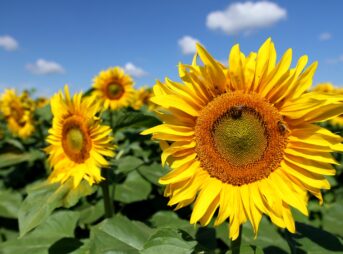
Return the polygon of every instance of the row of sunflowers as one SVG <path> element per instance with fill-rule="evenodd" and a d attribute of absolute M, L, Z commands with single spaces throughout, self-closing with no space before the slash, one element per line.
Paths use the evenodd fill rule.
<path fill-rule="evenodd" d="M 289 49 L 277 64 L 274 44 L 269 38 L 258 51 L 245 56 L 236 44 L 231 50 L 227 66 L 216 60 L 201 45 L 197 44 L 197 52 L 191 64 L 179 64 L 180 83 L 167 79 L 163 82 L 158 81 L 153 88 L 134 89 L 134 80 L 118 66 L 102 71 L 94 78 L 92 87 L 84 93 L 71 94 L 67 85 L 50 98 L 34 98 L 34 92 L 25 91 L 19 94 L 13 89 L 6 89 L 0 97 L 0 254 L 81 253 L 301 253 L 343 253 L 343 227 L 341 213 L 343 206 L 342 169 L 343 89 L 326 82 L 310 88 L 317 63 L 305 69 L 307 56 L 301 57 L 295 68 L 290 68 L 293 53 Z"/>

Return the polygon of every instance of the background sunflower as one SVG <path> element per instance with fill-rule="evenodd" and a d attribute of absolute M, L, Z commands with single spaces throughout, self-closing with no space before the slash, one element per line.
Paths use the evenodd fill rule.
<path fill-rule="evenodd" d="M 30 137 L 35 130 L 33 119 L 33 112 L 35 108 L 33 100 L 29 97 L 28 93 L 24 91 L 19 97 L 14 89 L 8 89 L 2 94 L 1 99 L 1 111 L 5 117 L 7 122 L 7 125 L 9 129 L 13 134 L 18 136 L 24 139 Z"/>
<path fill-rule="evenodd" d="M 92 95 L 99 99 L 103 104 L 105 108 L 109 108 L 113 110 L 129 106 L 132 101 L 134 95 L 133 82 L 132 78 L 127 74 L 126 75 L 122 68 L 118 67 L 113 67 L 101 72 L 95 77 L 93 81 L 93 89 Z"/>
<path fill-rule="evenodd" d="M 64 88 L 65 96 L 61 92 L 51 97 L 51 108 L 53 116 L 53 124 L 46 141 L 50 144 L 45 150 L 49 155 L 49 161 L 53 170 L 49 178 L 50 182 L 59 182 L 63 183 L 72 177 L 74 189 L 78 186 L 82 179 L 86 180 L 90 185 L 98 183 L 102 180 L 101 171 L 101 167 L 108 167 L 108 161 L 104 158 L 105 156 L 112 157 L 114 156 L 111 134 L 111 129 L 109 126 L 101 125 L 100 120 L 97 115 L 101 109 L 99 103 L 95 101 L 93 97 L 82 98 L 82 93 L 75 94 L 73 97 L 70 96 L 68 86 Z"/>

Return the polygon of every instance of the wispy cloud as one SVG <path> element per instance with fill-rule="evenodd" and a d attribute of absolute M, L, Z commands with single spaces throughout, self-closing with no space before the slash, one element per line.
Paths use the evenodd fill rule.
<path fill-rule="evenodd" d="M 149 74 L 141 68 L 134 65 L 133 63 L 129 62 L 125 64 L 124 68 L 125 72 L 126 72 L 132 76 L 138 78 L 145 76 L 146 76 Z"/>
<path fill-rule="evenodd" d="M 18 43 L 14 38 L 8 35 L 3 35 L 5 36 L 0 36 L 0 47 L 1 47 L 7 51 L 13 51 L 17 49 L 18 49 L 19 44 Z"/>
<path fill-rule="evenodd" d="M 331 58 L 326 60 L 326 63 L 331 64 L 343 63 L 343 54 L 335 58 Z"/>
<path fill-rule="evenodd" d="M 332 38 L 332 34 L 327 32 L 324 32 L 320 34 L 318 38 L 319 38 L 320 41 L 326 41 L 331 39 Z"/>
<path fill-rule="evenodd" d="M 194 54 L 196 51 L 196 44 L 198 41 L 197 39 L 187 35 L 178 40 L 178 45 L 179 45 L 181 49 L 183 54 L 187 55 L 188 54 Z"/>
<path fill-rule="evenodd" d="M 247 34 L 257 29 L 266 27 L 270 26 L 287 17 L 287 11 L 283 8 L 274 3 L 266 1 L 254 2 L 247 1 L 243 3 L 234 3 L 228 6 L 227 9 L 213 12 L 209 13 L 207 17 L 207 27 L 213 30 L 221 30 L 227 34 L 236 34 L 242 32 Z"/>
<path fill-rule="evenodd" d="M 38 59 L 35 63 L 31 63 L 26 65 L 26 69 L 30 71 L 32 73 L 38 75 L 57 74 L 61 74 L 65 73 L 65 71 L 63 67 L 59 64 L 57 62 L 44 60 L 45 59 Z"/>

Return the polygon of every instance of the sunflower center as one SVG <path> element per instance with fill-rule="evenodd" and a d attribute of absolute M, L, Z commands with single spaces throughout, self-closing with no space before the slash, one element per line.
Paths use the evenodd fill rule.
<path fill-rule="evenodd" d="M 107 93 L 109 98 L 112 99 L 118 99 L 123 95 L 124 91 L 123 87 L 122 86 L 122 85 L 115 83 L 110 83 L 107 87 Z"/>
<path fill-rule="evenodd" d="M 84 140 L 83 134 L 80 129 L 76 128 L 73 128 L 68 131 L 66 135 L 66 140 L 69 148 L 74 151 L 79 152 L 80 152 L 83 146 Z"/>
<path fill-rule="evenodd" d="M 64 122 L 62 132 L 62 146 L 65 153 L 70 159 L 77 163 L 82 163 L 89 158 L 90 154 L 89 154 L 91 147 L 91 140 L 87 130 L 88 129 L 85 123 L 85 120 L 78 116 L 71 116 Z"/>
<path fill-rule="evenodd" d="M 234 92 L 232 93 L 226 93 L 216 98 L 212 101 L 202 110 L 195 126 L 196 152 L 201 163 L 202 168 L 208 171 L 210 175 L 224 182 L 234 185 L 241 185 L 250 183 L 268 177 L 271 172 L 278 168 L 283 157 L 284 151 L 287 144 L 287 128 L 276 108 L 263 98 L 257 94 L 245 94 L 241 92 Z"/>
<path fill-rule="evenodd" d="M 235 111 L 243 111 L 241 112 L 233 112 L 225 115 L 220 118 L 214 127 L 213 137 L 216 147 L 220 154 L 234 165 L 239 166 L 245 165 L 253 162 L 262 157 L 267 145 L 267 139 L 265 135 L 265 129 L 257 115 L 252 112 L 238 108 Z"/>
<path fill-rule="evenodd" d="M 24 114 L 24 111 L 22 107 L 17 103 L 12 102 L 10 106 L 11 110 L 11 114 L 15 119 L 16 121 L 20 121 L 22 118 Z"/>

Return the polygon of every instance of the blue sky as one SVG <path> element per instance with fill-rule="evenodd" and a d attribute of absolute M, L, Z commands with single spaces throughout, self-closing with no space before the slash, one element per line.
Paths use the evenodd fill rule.
<path fill-rule="evenodd" d="M 178 0 L 172 1 L 160 0 L 92 1 L 70 0 L 48 1 L 38 0 L 34 1 L 2 0 L 0 4 L 0 90 L 7 86 L 21 89 L 35 87 L 40 95 L 51 95 L 68 83 L 72 91 L 87 90 L 91 85 L 92 79 L 100 70 L 117 65 L 129 68 L 135 75 L 136 88 L 143 85 L 152 86 L 156 79 L 167 77 L 177 80 L 177 62 L 191 63 L 192 54 L 184 54 L 179 41 L 185 36 L 190 36 L 188 52 L 192 52 L 192 40 L 197 39 L 219 60 L 226 61 L 231 46 L 239 42 L 244 53 L 256 51 L 262 42 L 270 36 L 274 40 L 279 57 L 289 47 L 293 48 L 294 60 L 307 53 L 310 62 L 318 60 L 319 64 L 314 83 L 328 81 L 343 87 L 343 35 L 341 27 L 343 23 L 343 1 L 338 0 L 324 1 L 271 1 L 262 3 L 258 1 L 241 1 L 215 0 L 211 1 L 197 0 Z"/>

